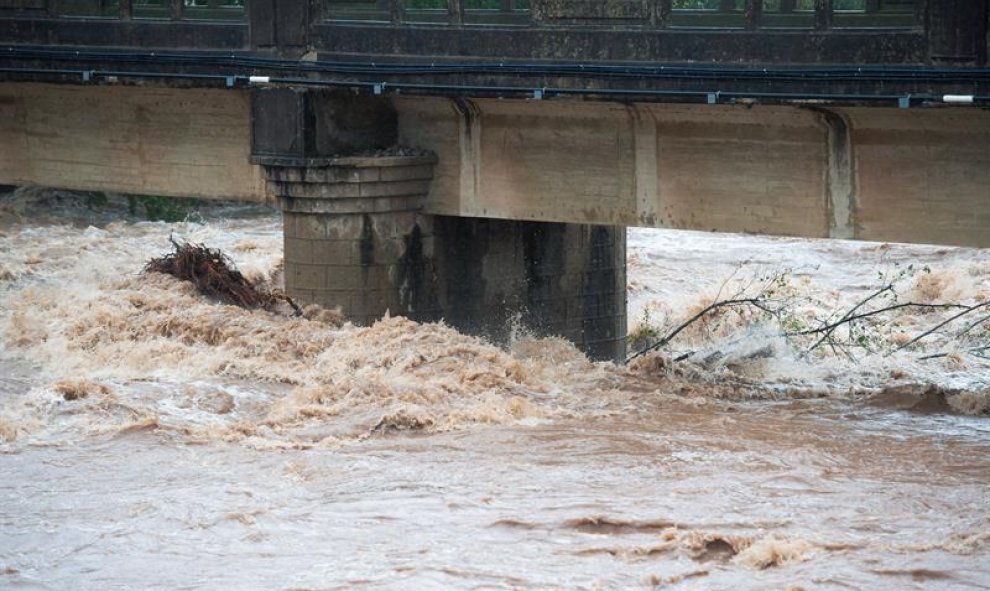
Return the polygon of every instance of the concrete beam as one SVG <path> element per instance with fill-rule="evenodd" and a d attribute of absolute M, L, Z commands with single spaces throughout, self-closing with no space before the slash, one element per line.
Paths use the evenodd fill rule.
<path fill-rule="evenodd" d="M 440 159 L 424 211 L 444 215 L 874 240 L 990 246 L 990 112 L 967 108 L 915 109 L 839 108 L 835 109 L 778 106 L 635 104 L 565 101 L 454 100 L 419 97 L 396 99 L 400 142 L 435 151 Z"/>
<path fill-rule="evenodd" d="M 250 144 L 249 104 L 247 91 L 109 86 L 82 86 L 6 83 L 0 85 L 0 183 L 19 185 L 31 184 L 78 190 L 100 190 L 141 194 L 262 201 L 265 197 L 261 168 L 249 164 Z"/>
<path fill-rule="evenodd" d="M 990 111 L 964 107 L 899 109 L 661 104 L 394 97 L 399 143 L 436 152 L 438 160 L 424 212 L 437 215 L 620 226 L 641 226 L 990 247 Z M 108 86 L 82 86 L 0 83 L 0 184 L 36 184 L 72 189 L 248 200 L 266 199 L 261 169 L 251 164 L 251 111 L 248 91 Z M 390 125 L 356 125 L 363 106 L 331 112 L 316 125 L 286 127 L 302 156 L 327 153 L 322 136 L 369 128 L 393 129 Z M 339 119 L 351 127 L 330 125 Z"/>
<path fill-rule="evenodd" d="M 829 235 L 823 193 L 827 161 L 826 134 L 819 115 L 793 108 L 633 104 L 551 101 L 471 100 L 471 111 L 443 99 L 398 99 L 400 142 L 434 150 L 441 161 L 426 206 L 428 212 L 447 215 L 817 236 Z"/>
<path fill-rule="evenodd" d="M 990 247 L 990 111 L 961 108 L 878 110 L 860 108 L 839 110 L 849 122 L 851 141 L 855 154 L 856 196 L 853 207 L 853 238 L 864 240 L 918 242 L 938 244 Z"/>

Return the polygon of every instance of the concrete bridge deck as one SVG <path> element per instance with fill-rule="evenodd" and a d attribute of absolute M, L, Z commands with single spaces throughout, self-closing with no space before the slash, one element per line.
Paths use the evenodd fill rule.
<path fill-rule="evenodd" d="M 990 110 L 957 107 L 917 109 L 765 105 L 715 105 L 406 97 L 391 99 L 398 115 L 398 143 L 433 151 L 438 157 L 434 179 L 423 206 L 424 212 L 440 215 L 894 241 L 990 246 Z M 162 195 L 254 200 L 272 199 L 260 165 L 252 164 L 250 91 L 116 86 L 82 86 L 12 83 L 0 85 L 0 182 Z"/>

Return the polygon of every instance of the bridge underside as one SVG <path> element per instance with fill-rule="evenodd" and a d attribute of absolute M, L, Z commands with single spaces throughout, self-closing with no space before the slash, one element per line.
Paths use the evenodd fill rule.
<path fill-rule="evenodd" d="M 423 212 L 448 216 L 722 231 L 990 247 L 990 111 L 960 107 L 902 109 L 801 106 L 667 104 L 395 97 L 399 144 L 434 151 L 438 160 Z M 73 189 L 258 201 L 271 198 L 260 166 L 251 163 L 251 91 L 114 86 L 78 86 L 13 83 L 0 86 L 0 183 L 42 185 Z"/>

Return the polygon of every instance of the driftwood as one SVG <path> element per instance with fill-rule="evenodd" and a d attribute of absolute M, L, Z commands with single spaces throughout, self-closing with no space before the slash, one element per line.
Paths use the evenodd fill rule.
<path fill-rule="evenodd" d="M 150 260 L 144 267 L 144 272 L 164 273 L 193 283 L 201 293 L 224 303 L 247 308 L 259 308 L 273 311 L 280 302 L 284 302 L 292 308 L 297 316 L 302 314 L 302 310 L 285 294 L 279 291 L 263 289 L 247 280 L 236 268 L 233 262 L 218 249 L 212 249 L 200 244 L 181 243 L 170 237 L 174 252 Z"/>

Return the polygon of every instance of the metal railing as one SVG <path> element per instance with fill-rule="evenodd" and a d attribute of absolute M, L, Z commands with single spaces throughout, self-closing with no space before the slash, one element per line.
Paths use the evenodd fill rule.
<path fill-rule="evenodd" d="M 245 19 L 244 0 L 48 0 L 46 8 L 48 13 L 54 16 L 102 18 L 127 20 L 134 19 L 238 21 Z"/>
<path fill-rule="evenodd" d="M 527 25 L 531 21 L 529 0 L 462 0 L 458 1 L 438 0 L 343 0 L 322 2 L 321 17 L 326 20 L 353 21 L 369 21 L 424 24 L 432 23 L 441 24 L 482 24 Z"/>
<path fill-rule="evenodd" d="M 319 14 L 322 19 L 334 21 L 371 21 L 392 23 L 479 24 L 529 25 L 537 24 L 618 24 L 651 27 L 752 28 L 789 28 L 806 29 L 851 28 L 912 28 L 920 25 L 918 0 L 630 0 L 626 2 L 588 3 L 592 10 L 574 11 L 572 6 L 579 3 L 554 3 L 538 0 L 447 0 L 321 0 Z"/>
<path fill-rule="evenodd" d="M 353 21 L 401 24 L 541 26 L 568 25 L 615 25 L 651 28 L 783 28 L 824 30 L 832 28 L 916 28 L 921 26 L 924 0 L 630 0 L 607 2 L 561 2 L 553 0 L 309 0 L 313 22 L 346 22 Z M 21 12 L 44 13 L 51 17 L 78 17 L 129 20 L 175 20 L 244 21 L 247 0 L 4 0 L 1 8 Z"/>

